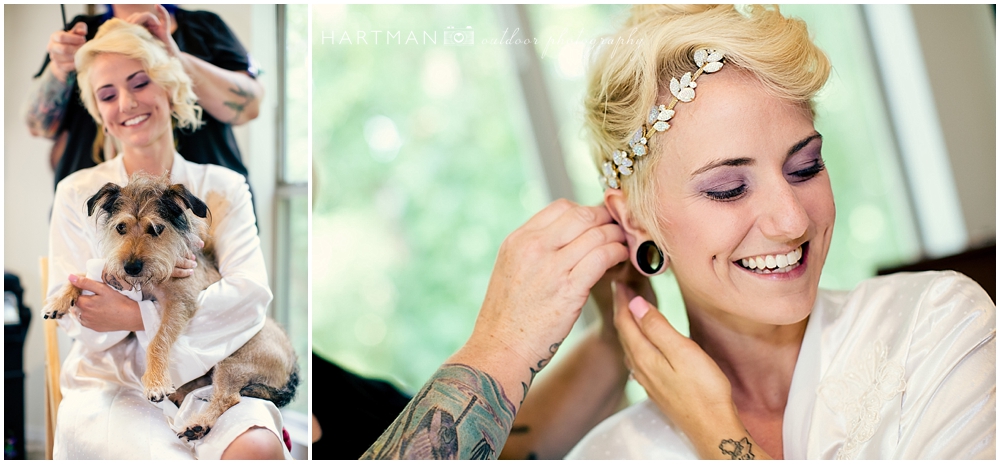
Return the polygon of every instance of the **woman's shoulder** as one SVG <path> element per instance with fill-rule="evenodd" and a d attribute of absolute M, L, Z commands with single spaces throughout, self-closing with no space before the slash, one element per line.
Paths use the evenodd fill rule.
<path fill-rule="evenodd" d="M 56 198 L 67 195 L 75 196 L 84 195 L 90 196 L 94 194 L 103 186 L 108 182 L 112 182 L 121 184 L 120 173 L 121 165 L 114 160 L 111 160 L 90 168 L 83 169 L 72 173 L 59 181 L 56 187 Z"/>
<path fill-rule="evenodd" d="M 812 357 L 819 360 L 818 401 L 826 407 L 812 409 L 812 423 L 828 424 L 812 434 L 834 429 L 826 439 L 841 442 L 818 447 L 842 457 L 878 457 L 907 456 L 905 449 L 884 449 L 874 437 L 913 434 L 915 430 L 934 429 L 935 425 L 918 419 L 927 411 L 940 407 L 935 401 L 948 397 L 958 398 L 951 388 L 958 383 L 971 395 L 987 394 L 996 383 L 975 382 L 985 373 L 990 380 L 995 376 L 995 355 L 980 356 L 996 337 L 995 305 L 983 289 L 968 277 L 953 271 L 896 274 L 865 280 L 848 292 L 821 292 L 814 314 L 818 326 L 807 328 Z M 816 457 L 832 458 L 833 454 L 823 454 Z M 842 424 L 853 424 L 845 430 Z"/>
<path fill-rule="evenodd" d="M 928 271 L 899 273 L 866 279 L 849 291 L 820 290 L 817 302 L 827 320 L 854 320 L 860 318 L 877 320 L 894 319 L 898 322 L 931 318 L 938 321 L 942 318 L 960 317 L 972 311 L 986 315 L 992 311 L 995 315 L 995 305 L 979 284 L 963 274 L 953 271 Z"/>
<path fill-rule="evenodd" d="M 189 188 L 208 191 L 212 190 L 221 191 L 228 193 L 233 193 L 247 185 L 247 179 L 242 175 L 228 168 L 212 164 L 200 164 L 184 160 L 186 171 L 186 177 L 185 182 Z"/>
<path fill-rule="evenodd" d="M 873 382 L 886 372 L 896 372 L 901 386 L 910 378 L 928 376 L 933 377 L 959 363 L 968 354 L 996 335 L 995 304 L 978 284 L 963 274 L 951 270 L 914 273 L 902 273 L 866 279 L 849 292 L 821 292 L 816 311 L 822 363 L 827 381 L 839 385 L 837 378 L 870 378 Z"/>

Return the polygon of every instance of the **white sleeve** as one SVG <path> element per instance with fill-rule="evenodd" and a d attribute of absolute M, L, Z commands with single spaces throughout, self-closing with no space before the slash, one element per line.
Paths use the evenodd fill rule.
<path fill-rule="evenodd" d="M 248 185 L 243 182 L 220 193 L 226 198 L 214 198 L 212 193 L 201 199 L 208 204 L 211 214 L 214 250 L 222 279 L 201 292 L 198 299 L 199 309 L 189 323 L 187 328 L 170 350 L 170 375 L 175 387 L 204 375 L 210 369 L 242 346 L 264 326 L 267 308 L 272 298 L 259 239 Z M 159 308 L 153 305 L 140 305 L 145 329 L 145 333 L 137 333 L 138 339 L 144 350 L 160 324 Z"/>
<path fill-rule="evenodd" d="M 71 274 L 85 274 L 87 270 L 86 264 L 89 259 L 98 257 L 97 242 L 94 234 L 95 228 L 87 223 L 95 218 L 87 216 L 86 205 L 87 196 L 77 186 L 69 182 L 63 181 L 57 187 L 50 221 L 48 282 L 46 294 L 51 297 L 61 290 L 64 285 L 69 285 L 67 277 Z M 90 351 L 104 351 L 128 336 L 129 331 L 97 332 L 82 326 L 74 312 L 70 311 L 69 315 L 56 320 L 70 337 L 79 341 Z"/>
<path fill-rule="evenodd" d="M 979 285 L 961 274 L 949 272 L 933 280 L 918 308 L 921 323 L 916 326 L 905 369 L 909 372 L 900 423 L 900 441 L 893 459 L 996 459 L 996 307 Z"/>

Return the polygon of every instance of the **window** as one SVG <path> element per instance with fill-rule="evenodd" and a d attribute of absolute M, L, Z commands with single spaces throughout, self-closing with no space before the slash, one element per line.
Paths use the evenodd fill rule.
<path fill-rule="evenodd" d="M 277 5 L 278 37 L 282 48 L 278 54 L 280 71 L 278 112 L 279 136 L 274 207 L 276 228 L 274 235 L 274 305 L 276 318 L 289 334 L 298 356 L 300 375 L 299 389 L 295 400 L 287 408 L 307 415 L 309 382 L 308 369 L 310 356 L 307 303 L 308 293 L 308 187 L 308 97 L 308 65 L 307 33 L 308 5 Z"/>

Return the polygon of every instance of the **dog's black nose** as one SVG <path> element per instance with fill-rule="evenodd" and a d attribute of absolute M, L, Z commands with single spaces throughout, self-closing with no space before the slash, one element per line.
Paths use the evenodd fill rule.
<path fill-rule="evenodd" d="M 143 262 L 138 259 L 134 259 L 127 261 L 124 265 L 124 269 L 127 274 L 131 276 L 137 276 L 141 273 L 143 266 Z"/>

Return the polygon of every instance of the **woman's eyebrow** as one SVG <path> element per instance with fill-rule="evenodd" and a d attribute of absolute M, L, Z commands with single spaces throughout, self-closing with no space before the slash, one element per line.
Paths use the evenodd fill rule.
<path fill-rule="evenodd" d="M 742 166 L 756 164 L 752 158 L 743 157 L 739 158 L 735 158 L 719 160 L 715 160 L 693 172 L 690 176 L 693 177 L 718 167 L 727 166 Z M 813 140 L 817 138 L 822 139 L 822 135 L 817 132 L 794 144 L 787 154 L 787 157 L 792 156 L 806 146 Z"/>
<path fill-rule="evenodd" d="M 734 158 L 714 161 L 693 172 L 690 177 L 693 177 L 715 168 L 723 166 L 737 166 L 752 165 L 755 163 L 753 159 L 744 157 L 740 158 Z"/>
<path fill-rule="evenodd" d="M 130 81 L 131 80 L 139 74 L 144 72 L 144 70 L 140 70 L 132 74 L 127 77 L 126 81 Z M 105 85 L 98 88 L 97 90 L 101 90 L 101 89 L 109 87 L 113 87 L 113 84 L 109 84 L 111 83 Z"/>
<path fill-rule="evenodd" d="M 813 134 L 798 142 L 790 148 L 787 154 L 787 157 L 790 157 L 799 151 L 806 146 L 813 140 L 817 138 L 822 139 L 822 135 L 815 131 Z"/>

